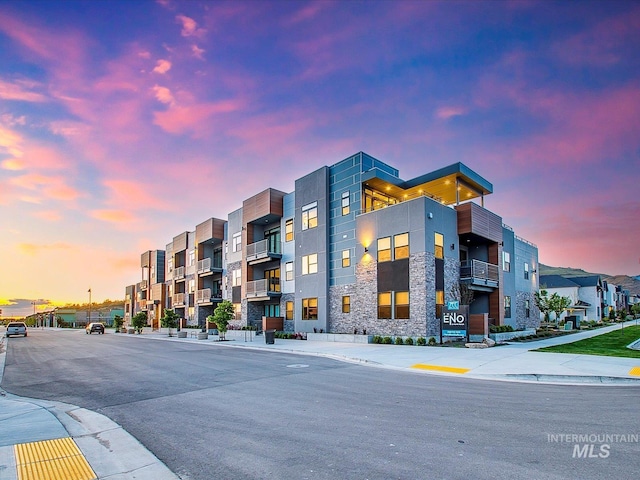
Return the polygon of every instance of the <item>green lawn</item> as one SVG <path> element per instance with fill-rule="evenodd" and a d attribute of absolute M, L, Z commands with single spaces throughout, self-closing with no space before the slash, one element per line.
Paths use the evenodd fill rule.
<path fill-rule="evenodd" d="M 622 357 L 640 358 L 640 351 L 626 348 L 626 346 L 640 338 L 640 326 L 630 326 L 609 333 L 578 341 L 571 343 L 555 346 L 539 348 L 535 351 L 547 352 L 581 354 Z"/>

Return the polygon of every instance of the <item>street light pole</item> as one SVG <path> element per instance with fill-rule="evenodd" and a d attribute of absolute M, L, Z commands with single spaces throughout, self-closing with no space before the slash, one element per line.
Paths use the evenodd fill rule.
<path fill-rule="evenodd" d="M 92 292 L 90 287 L 88 291 L 89 295 L 89 317 L 87 323 L 90 323 L 91 321 L 91 294 Z"/>
<path fill-rule="evenodd" d="M 34 324 L 37 329 L 36 307 L 37 302 L 35 300 L 30 303 L 33 305 L 33 310 Z"/>

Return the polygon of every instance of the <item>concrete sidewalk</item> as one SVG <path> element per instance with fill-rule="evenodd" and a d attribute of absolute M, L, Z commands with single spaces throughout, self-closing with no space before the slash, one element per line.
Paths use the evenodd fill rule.
<path fill-rule="evenodd" d="M 320 356 L 382 368 L 410 371 L 420 374 L 447 375 L 489 380 L 574 384 L 640 386 L 640 359 L 534 352 L 537 348 L 571 342 L 620 329 L 620 324 L 608 327 L 534 342 L 516 343 L 484 349 L 469 349 L 457 347 L 428 347 L 291 340 L 276 339 L 274 344 L 266 344 L 263 336 L 249 335 L 245 338 L 219 343 L 217 335 L 201 341 L 194 337 L 178 338 L 155 332 L 146 332 L 141 335 L 120 334 L 129 341 L 152 340 L 194 343 L 215 348 L 244 348 L 304 355 Z M 75 480 L 108 479 L 173 480 L 179 478 L 132 436 L 105 416 L 71 405 L 13 396 L 0 390 L 0 480 L 54 479 Z M 0 340 L 0 382 L 4 368 L 6 340 L 3 336 Z M 625 325 L 635 325 L 634 320 Z M 70 332 L 62 329 L 61 334 Z"/>

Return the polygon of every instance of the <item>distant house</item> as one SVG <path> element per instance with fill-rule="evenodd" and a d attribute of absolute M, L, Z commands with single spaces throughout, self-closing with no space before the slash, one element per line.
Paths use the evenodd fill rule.
<path fill-rule="evenodd" d="M 572 303 L 567 310 L 560 317 L 561 320 L 567 315 L 575 315 L 580 317 L 580 321 L 591 320 L 599 320 L 602 318 L 604 302 L 603 291 L 603 283 L 599 275 L 595 275 L 576 277 L 565 277 L 558 275 L 540 275 L 540 290 L 544 289 L 551 295 L 556 292 L 558 295 L 570 298 Z"/>

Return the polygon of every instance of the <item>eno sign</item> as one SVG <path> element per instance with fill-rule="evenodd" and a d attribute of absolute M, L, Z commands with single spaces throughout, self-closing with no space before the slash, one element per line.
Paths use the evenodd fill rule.
<path fill-rule="evenodd" d="M 458 301 L 447 302 L 447 306 L 443 306 L 441 321 L 441 331 L 443 337 L 468 337 L 468 306 L 460 306 Z"/>

